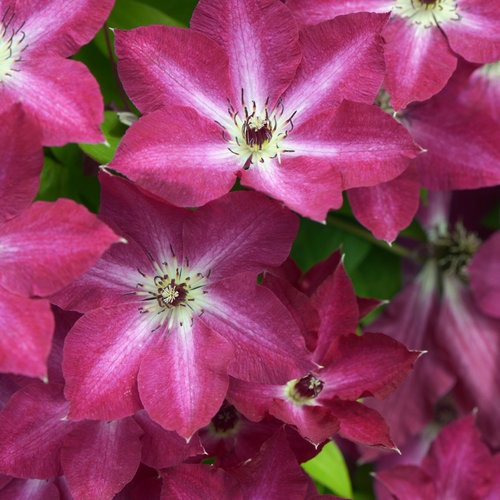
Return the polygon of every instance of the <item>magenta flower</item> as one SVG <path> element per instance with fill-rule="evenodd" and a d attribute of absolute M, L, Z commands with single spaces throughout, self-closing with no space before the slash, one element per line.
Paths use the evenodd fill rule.
<path fill-rule="evenodd" d="M 116 32 L 116 49 L 121 79 L 129 96 L 144 115 L 126 133 L 110 166 L 151 191 L 177 205 L 199 206 L 228 192 L 239 175 L 243 185 L 254 188 L 282 201 L 300 214 L 323 221 L 329 209 L 341 206 L 343 189 L 377 184 L 399 176 L 419 150 L 402 127 L 371 104 L 382 82 L 384 69 L 380 31 L 386 22 L 386 16 L 366 13 L 337 19 L 299 32 L 289 10 L 279 0 L 223 0 L 211 1 L 201 0 L 195 9 L 190 29 L 156 26 Z"/>
<path fill-rule="evenodd" d="M 0 174 L 0 319 L 3 333 L 0 337 L 0 371 L 39 377 L 47 377 L 47 359 L 50 349 L 54 323 L 49 301 L 43 298 L 63 288 L 94 264 L 108 247 L 120 238 L 86 209 L 72 201 L 61 199 L 54 203 L 40 202 L 30 204 L 37 191 L 43 158 L 38 129 L 25 116 L 18 104 L 0 115 L 0 149 L 2 153 L 2 164 Z"/>
<path fill-rule="evenodd" d="M 259 421 L 268 413 L 288 424 L 296 426 L 302 436 L 316 445 L 338 432 L 342 436 L 363 444 L 396 448 L 389 435 L 389 429 L 380 414 L 357 401 L 359 398 L 371 396 L 384 399 L 398 387 L 410 371 L 420 352 L 408 351 L 405 346 L 382 334 L 368 333 L 361 337 L 354 334 L 359 318 L 358 302 L 342 264 L 338 263 L 333 273 L 320 283 L 312 294 L 312 302 L 320 315 L 320 324 L 313 359 L 318 365 L 317 369 L 280 383 L 276 380 L 269 384 L 243 381 L 231 378 L 227 399 L 244 415 L 251 420 Z"/>
<path fill-rule="evenodd" d="M 472 62 L 483 63 L 490 63 L 500 59 L 500 36 L 498 28 L 500 21 L 500 4 L 486 0 L 356 0 L 347 2 L 334 0 L 287 0 L 287 4 L 294 13 L 298 21 L 304 24 L 315 24 L 340 15 L 361 11 L 376 12 L 391 12 L 391 19 L 382 32 L 386 43 L 384 50 L 387 72 L 384 82 L 384 86 L 392 97 L 391 102 L 395 110 L 400 110 L 413 101 L 424 101 L 442 89 L 457 66 L 457 54 Z"/>
<path fill-rule="evenodd" d="M 493 474 L 498 470 L 498 465 L 488 449 L 481 440 L 481 435 L 475 427 L 473 416 L 468 416 L 450 424 L 443 429 L 432 444 L 428 454 L 424 457 L 420 465 L 402 465 L 376 473 L 376 477 L 390 492 L 396 500 L 438 500 L 446 498 L 481 500 L 498 498 L 499 488 L 496 479 Z"/>
<path fill-rule="evenodd" d="M 71 402 L 70 417 L 74 419 L 88 418 L 113 419 L 133 414 L 144 406 L 152 418 L 164 427 L 189 438 L 198 428 L 208 424 L 221 405 L 227 391 L 228 374 L 247 380 L 265 381 L 272 377 L 301 372 L 304 366 L 312 367 L 301 335 L 293 319 L 272 293 L 256 283 L 257 274 L 266 267 L 278 265 L 286 258 L 297 229 L 297 218 L 283 207 L 261 195 L 245 192 L 233 193 L 194 212 L 162 203 L 123 180 L 103 174 L 102 179 L 102 216 L 121 231 L 129 243 L 110 249 L 96 266 L 55 298 L 57 305 L 86 313 L 72 328 L 65 342 L 63 367 L 66 383 L 65 394 Z"/>
<path fill-rule="evenodd" d="M 43 145 L 62 145 L 68 142 L 102 142 L 104 138 L 98 126 L 103 119 L 103 104 L 98 84 L 87 68 L 80 62 L 66 59 L 91 40 L 107 18 L 113 5 L 114 0 L 51 0 L 39 1 L 0 0 L 0 112 L 4 111 L 14 103 L 21 102 L 27 115 L 41 129 Z"/>

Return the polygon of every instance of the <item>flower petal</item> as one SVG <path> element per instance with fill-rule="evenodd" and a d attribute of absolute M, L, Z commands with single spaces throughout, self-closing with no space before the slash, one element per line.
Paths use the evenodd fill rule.
<path fill-rule="evenodd" d="M 64 438 L 64 442 L 61 452 L 61 462 L 65 476 L 72 494 L 76 498 L 93 498 L 98 499 L 111 498 L 132 480 L 139 466 L 141 455 L 141 446 L 140 437 L 143 431 L 131 417 L 110 422 L 98 421 L 90 421 L 82 422 Z"/>
<path fill-rule="evenodd" d="M 32 202 L 37 192 L 40 180 L 40 176 L 43 165 L 43 152 L 41 145 L 40 134 L 36 126 L 29 121 L 22 110 L 21 105 L 18 103 L 0 114 L 0 150 L 2 154 L 2 166 L 0 170 L 0 223 L 17 215 Z"/>
<path fill-rule="evenodd" d="M 221 47 L 209 38 L 194 30 L 168 26 L 147 26 L 128 31 L 115 30 L 115 48 L 118 59 L 118 69 L 121 80 L 128 95 L 142 113 L 149 113 L 165 105 L 186 106 L 197 110 L 200 115 L 212 120 L 217 120 L 222 123 L 231 121 L 227 112 L 227 98 L 234 100 L 239 97 L 239 91 L 234 97 L 230 92 L 230 81 L 227 56 Z"/>
<path fill-rule="evenodd" d="M 172 330 L 164 340 L 148 351 L 141 364 L 138 380 L 140 396 L 146 410 L 152 419 L 168 430 L 173 430 L 188 440 L 200 428 L 209 424 L 211 419 L 218 411 L 226 395 L 228 384 L 227 368 L 232 356 L 233 349 L 228 342 L 207 328 L 199 321 L 195 319 L 192 328 L 188 326 Z"/>
<path fill-rule="evenodd" d="M 402 174 L 391 181 L 368 187 L 355 188 L 348 191 L 348 196 L 351 207 L 357 220 L 370 230 L 377 239 L 382 239 L 388 242 L 394 241 L 400 231 L 410 224 L 418 209 L 420 200 L 420 184 L 416 167 L 411 164 Z"/>
<path fill-rule="evenodd" d="M 500 319 L 500 312 L 499 308 L 500 300 L 500 286 L 498 280 L 498 276 L 500 276 L 500 232 L 497 232 L 488 239 L 474 256 L 468 268 L 468 272 L 470 277 L 470 285 L 474 293 L 475 300 L 480 308 L 487 314 Z"/>
<path fill-rule="evenodd" d="M 386 44 L 384 50 L 387 69 L 387 74 L 384 85 L 391 96 L 391 104 L 396 111 L 405 108 L 411 101 L 425 101 L 438 92 L 443 88 L 457 66 L 457 57 L 451 52 L 443 33 L 436 27 L 425 28 L 402 18 L 394 17 L 388 24 L 383 33 Z"/>
<path fill-rule="evenodd" d="M 333 20 L 314 26 L 303 28 L 300 33 L 300 41 L 303 53 L 303 58 L 292 83 L 283 96 L 284 104 L 288 112 L 298 112 L 294 119 L 294 124 L 300 125 L 326 108 L 339 103 L 344 99 L 372 104 L 383 80 L 385 69 L 381 33 L 389 15 L 366 13 L 338 17 Z"/>
<path fill-rule="evenodd" d="M 23 298 L 0 289 L 0 372 L 10 372 L 35 377 L 45 377 L 47 373 L 47 359 L 50 351 L 54 325 L 54 320 L 48 300 Z"/>
<path fill-rule="evenodd" d="M 201 0 L 194 11 L 191 21 L 191 28 L 200 31 L 217 42 L 228 53 L 232 95 L 239 96 L 243 88 L 246 103 L 255 101 L 258 109 L 262 109 L 268 97 L 271 109 L 293 78 L 302 56 L 298 41 L 298 31 L 297 26 L 289 10 L 279 0 Z"/>
<path fill-rule="evenodd" d="M 220 126 L 200 115 L 195 110 L 184 107 L 170 106 L 144 116 L 131 126 L 120 143 L 114 159 L 109 166 L 133 180 L 146 189 L 176 205 L 185 206 L 200 206 L 227 193 L 232 187 L 236 179 L 236 173 L 240 168 L 237 157 L 229 151 L 222 135 L 222 130 Z"/>
<path fill-rule="evenodd" d="M 161 336 L 161 332 L 152 333 L 154 326 L 131 303 L 120 306 L 96 309 L 89 312 L 76 322 L 66 339 L 64 350 L 63 371 L 66 382 L 65 395 L 71 402 L 70 415 L 72 419 L 79 420 L 85 418 L 111 420 L 131 415 L 141 408 L 136 380 L 139 367 L 148 346 Z"/>
<path fill-rule="evenodd" d="M 59 146 L 71 142 L 99 143 L 105 140 L 99 126 L 103 119 L 103 102 L 98 83 L 84 64 L 78 61 L 64 59 L 58 56 L 46 56 L 40 58 L 23 61 L 22 69 L 13 76 L 3 90 L 7 95 L 7 99 L 21 100 L 27 115 L 39 126 L 42 133 L 42 141 L 43 145 Z"/>
<path fill-rule="evenodd" d="M 298 218 L 280 204 L 259 193 L 239 191 L 227 195 L 197 210 L 184 224 L 184 254 L 189 257 L 190 266 L 209 272 L 211 281 L 232 276 L 237 273 L 250 271 L 261 272 L 266 268 L 280 265 L 289 254 L 293 240 L 298 229 Z"/>
<path fill-rule="evenodd" d="M 84 207 L 70 200 L 60 199 L 55 202 L 36 202 L 19 216 L 6 222 L 0 229 L 0 285 L 13 293 L 24 295 L 35 295 L 44 296 L 55 292 L 71 282 L 96 262 L 104 251 L 114 242 L 119 241 L 119 237 L 115 234 L 93 214 Z"/>

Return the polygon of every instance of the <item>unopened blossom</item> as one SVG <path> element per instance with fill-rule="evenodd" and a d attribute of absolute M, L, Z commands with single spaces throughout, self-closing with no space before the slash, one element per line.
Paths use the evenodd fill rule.
<path fill-rule="evenodd" d="M 161 26 L 150 26 L 128 31 L 116 31 L 116 48 L 120 77 L 130 98 L 144 115 L 127 131 L 110 166 L 147 189 L 179 206 L 199 206 L 228 192 L 238 176 L 244 185 L 268 194 L 305 216 L 323 221 L 329 209 L 341 206 L 343 189 L 377 184 L 399 176 L 419 150 L 402 127 L 371 104 L 382 82 L 384 71 L 381 31 L 388 18 L 384 15 L 363 13 L 336 19 L 320 25 L 299 30 L 288 8 L 278 0 L 201 0 L 194 11 L 190 29 Z"/>
<path fill-rule="evenodd" d="M 144 406 L 150 416 L 168 430 L 175 430 L 188 439 L 199 428 L 208 424 L 219 408 L 226 394 L 229 374 L 248 380 L 264 381 L 275 376 L 283 378 L 312 364 L 297 326 L 286 309 L 271 292 L 257 284 L 257 274 L 267 267 L 279 265 L 287 256 L 297 228 L 297 218 L 281 205 L 257 193 L 241 192 L 232 193 L 193 212 L 161 202 L 123 179 L 104 174 L 101 178 L 102 190 L 101 216 L 120 229 L 128 243 L 111 249 L 96 266 L 53 299 L 62 307 L 85 313 L 72 329 L 65 342 L 63 368 L 66 383 L 65 394 L 71 402 L 70 417 L 74 419 L 90 418 L 113 419 L 133 414 Z"/>
<path fill-rule="evenodd" d="M 341 0 L 287 0 L 287 4 L 294 13 L 298 22 L 308 25 L 318 23 L 337 16 L 361 11 L 376 12 L 391 12 L 391 19 L 382 32 L 386 43 L 384 50 L 387 72 L 384 82 L 384 86 L 392 97 L 391 102 L 395 110 L 404 109 L 411 101 L 425 101 L 443 88 L 457 66 L 457 54 L 469 61 L 479 63 L 491 63 L 500 60 L 500 4 L 487 0 L 359 0 L 345 2 Z"/>
<path fill-rule="evenodd" d="M 103 118 L 103 105 L 99 85 L 86 67 L 79 61 L 64 59 L 76 53 L 79 48 L 91 40 L 103 24 L 111 10 L 115 0 L 51 0 L 39 1 L 0 0 L 0 112 L 4 111 L 14 103 L 20 102 L 31 121 L 40 128 L 43 145 L 62 145 L 68 142 L 102 142 L 104 138 L 99 128 Z M 12 127 L 11 134 L 16 134 L 16 130 Z"/>

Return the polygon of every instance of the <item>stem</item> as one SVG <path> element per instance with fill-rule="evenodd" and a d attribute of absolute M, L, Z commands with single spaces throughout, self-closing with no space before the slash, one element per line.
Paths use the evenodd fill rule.
<path fill-rule="evenodd" d="M 129 112 L 134 112 L 129 103 L 128 98 L 124 90 L 119 77 L 112 47 L 108 31 L 110 30 L 106 22 L 104 25 L 104 34 L 111 64 L 114 77 L 117 88 L 121 98 L 125 106 Z"/>
<path fill-rule="evenodd" d="M 330 225 L 338 228 L 355 235 L 389 252 L 402 257 L 407 258 L 416 262 L 420 261 L 417 255 L 412 251 L 400 245 L 394 243 L 390 244 L 382 240 L 379 240 L 373 236 L 370 232 L 347 221 L 340 217 L 330 214 L 327 217 L 327 223 Z"/>

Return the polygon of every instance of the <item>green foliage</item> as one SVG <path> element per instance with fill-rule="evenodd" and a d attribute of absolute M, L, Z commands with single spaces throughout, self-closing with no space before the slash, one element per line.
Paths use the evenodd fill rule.
<path fill-rule="evenodd" d="M 123 123 L 121 123 L 116 112 L 106 111 L 104 121 L 101 127 L 101 129 L 106 138 L 107 143 L 101 144 L 79 144 L 80 148 L 88 155 L 100 164 L 103 165 L 109 163 L 113 158 L 116 149 L 121 138 L 124 134 L 127 128 Z"/>
<path fill-rule="evenodd" d="M 342 454 L 338 447 L 331 441 L 326 444 L 318 455 L 309 461 L 301 464 L 305 471 L 318 483 L 326 487 L 336 495 L 346 498 L 353 498 L 352 487 L 347 467 Z"/>
<path fill-rule="evenodd" d="M 47 148 L 41 178 L 39 191 L 35 200 L 54 201 L 59 198 L 68 198 L 83 204 L 90 210 L 97 213 L 99 208 L 100 186 L 96 175 L 84 175 L 82 166 L 83 162 L 83 157 L 81 152 L 76 144 L 70 144 L 63 147 Z M 92 170 L 96 167 L 93 164 L 88 167 Z"/>

